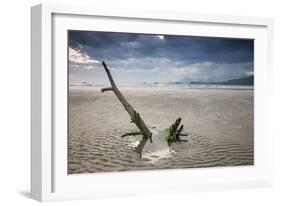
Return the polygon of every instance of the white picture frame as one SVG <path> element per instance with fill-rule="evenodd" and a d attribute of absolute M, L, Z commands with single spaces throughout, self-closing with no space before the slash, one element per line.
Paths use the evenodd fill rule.
<path fill-rule="evenodd" d="M 31 44 L 32 54 L 31 67 L 32 78 L 31 92 L 32 96 L 31 103 L 31 184 L 31 197 L 37 200 L 45 201 L 106 197 L 127 195 L 159 193 L 171 193 L 220 189 L 230 189 L 272 186 L 273 172 L 273 138 L 270 134 L 268 127 L 268 119 L 267 110 L 271 105 L 270 101 L 272 88 L 271 81 L 273 74 L 273 19 L 266 18 L 192 14 L 171 12 L 165 13 L 146 11 L 118 10 L 111 8 L 94 8 L 90 7 L 50 4 L 41 4 L 31 8 Z M 66 81 L 65 72 L 55 69 L 59 66 L 65 67 L 67 59 L 65 52 L 65 30 L 70 29 L 96 29 L 109 31 L 154 32 L 153 28 L 154 24 L 159 25 L 160 33 L 190 34 L 204 36 L 241 37 L 253 38 L 257 40 L 257 47 L 255 46 L 255 163 L 252 167 L 233 167 L 150 171 L 140 172 L 129 172 L 101 174 L 67 175 L 66 160 L 66 148 L 65 139 L 60 137 L 65 136 L 67 126 L 65 120 L 67 114 L 64 109 L 66 101 L 66 84 L 60 83 Z M 186 29 L 187 25 L 192 26 L 192 32 Z M 97 24 L 91 24 L 92 20 Z M 170 179 L 174 181 L 165 181 Z"/>

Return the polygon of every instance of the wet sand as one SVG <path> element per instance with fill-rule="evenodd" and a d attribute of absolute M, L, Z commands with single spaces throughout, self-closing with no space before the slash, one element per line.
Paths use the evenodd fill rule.
<path fill-rule="evenodd" d="M 68 150 L 68 174 L 100 172 L 127 171 L 138 170 L 183 168 L 248 165 L 254 165 L 254 113 L 253 100 L 254 90 L 186 89 L 172 91 L 164 90 L 144 90 L 124 90 L 120 89 L 128 101 L 141 115 L 143 119 L 150 128 L 157 131 L 162 131 L 171 125 L 180 116 L 184 125 L 184 133 L 189 134 L 185 138 L 189 142 L 175 143 L 173 151 L 166 154 L 157 154 L 146 157 L 140 158 L 132 146 L 137 139 L 130 137 L 121 138 L 121 134 L 136 131 L 136 126 L 130 122 L 129 116 L 115 95 L 111 92 L 106 92 L 102 94 L 99 90 L 92 87 L 84 88 L 78 88 L 70 87 L 69 94 L 69 127 Z"/>

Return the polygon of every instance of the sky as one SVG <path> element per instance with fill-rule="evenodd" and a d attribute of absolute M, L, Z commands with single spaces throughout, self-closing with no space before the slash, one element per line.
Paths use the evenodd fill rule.
<path fill-rule="evenodd" d="M 139 34 L 86 31 L 69 31 L 68 39 L 69 59 L 69 80 L 70 84 L 78 84 L 82 82 L 87 82 L 93 84 L 104 84 L 108 82 L 106 74 L 100 62 L 105 61 L 111 72 L 116 83 L 124 84 L 139 83 L 151 83 L 156 82 L 163 83 L 178 82 L 184 79 L 188 81 L 201 81 L 210 82 L 221 81 L 253 75 L 254 67 L 254 40 L 246 39 L 217 38 L 211 37 L 203 37 L 187 36 Z"/>

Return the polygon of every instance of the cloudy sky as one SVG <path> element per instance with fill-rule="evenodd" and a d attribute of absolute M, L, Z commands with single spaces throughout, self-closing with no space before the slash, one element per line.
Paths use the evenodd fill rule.
<path fill-rule="evenodd" d="M 253 74 L 254 40 L 201 37 L 181 36 L 135 34 L 104 32 L 82 31 L 69 31 L 69 80 L 71 84 L 77 84 L 85 81 L 91 83 L 104 84 L 108 82 L 107 77 L 100 62 L 105 61 L 114 76 L 116 83 L 132 83 L 155 82 L 174 82 L 179 81 L 184 78 L 194 81 L 220 81 L 248 76 Z"/>

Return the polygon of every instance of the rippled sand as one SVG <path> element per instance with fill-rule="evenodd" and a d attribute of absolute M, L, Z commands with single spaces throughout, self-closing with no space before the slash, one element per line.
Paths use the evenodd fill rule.
<path fill-rule="evenodd" d="M 149 127 L 157 131 L 162 131 L 171 125 L 180 116 L 184 125 L 184 133 L 188 133 L 187 142 L 174 144 L 174 150 L 165 154 L 160 153 L 139 157 L 132 146 L 137 139 L 130 137 L 121 138 L 122 134 L 129 132 L 136 131 L 135 125 L 131 123 L 128 115 L 115 95 L 111 92 L 102 93 L 97 89 L 90 87 L 85 89 L 71 88 L 69 92 L 69 130 L 68 153 L 69 157 L 68 170 L 70 174 L 82 173 L 161 169 L 225 166 L 254 165 L 253 90 L 227 90 L 193 89 L 170 91 L 160 91 L 150 90 L 142 91 L 124 90 L 120 89 L 130 103 L 140 114 Z"/>

